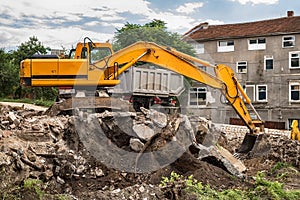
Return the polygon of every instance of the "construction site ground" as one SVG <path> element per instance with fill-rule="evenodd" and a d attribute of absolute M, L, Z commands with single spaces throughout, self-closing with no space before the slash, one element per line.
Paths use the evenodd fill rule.
<path fill-rule="evenodd" d="M 30 180 L 41 180 L 41 186 L 43 193 L 42 199 L 177 199 L 196 199 L 196 196 L 189 195 L 178 186 L 177 197 L 170 196 L 169 191 L 159 186 L 163 177 L 169 177 L 172 172 L 185 176 L 191 175 L 204 185 L 208 184 L 213 188 L 219 191 L 227 189 L 245 189 L 254 187 L 255 177 L 259 171 L 265 172 L 268 180 L 279 180 L 283 183 L 286 190 L 300 190 L 300 145 L 298 141 L 290 140 L 287 136 L 278 134 L 267 134 L 267 139 L 270 145 L 270 149 L 266 154 L 250 158 L 241 154 L 240 159 L 247 169 L 238 176 L 233 174 L 224 166 L 210 157 L 198 159 L 199 149 L 193 147 L 185 137 L 193 129 L 197 139 L 205 142 L 201 134 L 202 129 L 199 125 L 200 120 L 196 117 L 188 117 L 181 115 L 164 115 L 154 116 L 146 110 L 142 113 L 105 112 L 104 114 L 91 114 L 79 112 L 74 116 L 65 115 L 49 116 L 44 114 L 44 108 L 40 109 L 36 107 L 25 106 L 14 104 L 1 104 L 0 109 L 0 187 L 2 199 L 39 199 L 38 192 L 30 190 L 23 185 Z M 101 121 L 101 126 L 107 137 L 107 143 L 112 143 L 127 152 L 138 152 L 136 161 L 140 161 L 141 153 L 154 151 L 163 147 L 170 141 L 180 141 L 186 149 L 178 154 L 178 158 L 169 161 L 159 167 L 148 168 L 150 163 L 145 162 L 138 166 L 139 162 L 135 163 L 135 170 L 123 168 L 115 169 L 113 161 L 118 163 L 117 157 L 111 156 L 111 165 L 97 159 L 98 150 L 91 151 L 82 140 L 82 132 L 85 131 L 89 136 L 86 140 L 93 140 L 93 120 Z M 210 140 L 233 154 L 241 143 L 245 133 L 238 135 L 231 135 L 227 132 L 218 129 L 218 137 Z M 273 167 L 281 163 L 291 166 L 277 170 Z M 116 116 L 122 119 L 117 125 L 114 121 Z M 210 122 L 204 121 L 204 127 Z M 147 168 L 144 172 L 140 174 L 140 171 Z M 172 153 L 167 151 L 167 157 Z M 213 136 L 206 135 L 206 139 Z M 278 176 L 284 174 L 284 178 Z M 143 169 L 143 164 L 147 167 Z"/>

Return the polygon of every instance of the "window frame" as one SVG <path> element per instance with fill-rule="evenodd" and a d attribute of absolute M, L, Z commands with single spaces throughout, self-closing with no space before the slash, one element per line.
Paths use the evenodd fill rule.
<path fill-rule="evenodd" d="M 247 72 L 248 65 L 247 61 L 237 61 L 236 64 L 236 72 L 240 74 L 246 74 Z M 245 71 L 241 71 L 240 72 L 239 67 L 243 67 L 241 66 L 245 66 Z"/>
<path fill-rule="evenodd" d="M 285 35 L 287 36 L 283 36 L 282 39 L 282 48 L 290 48 L 295 47 L 295 41 L 296 39 L 294 35 Z M 292 42 L 292 45 L 290 46 L 285 46 L 284 43 L 286 42 Z M 288 40 L 286 40 L 284 39 L 288 37 L 292 37 L 294 39 Z"/>
<path fill-rule="evenodd" d="M 217 52 L 230 52 L 234 51 L 234 40 L 220 40 L 222 41 L 217 41 Z M 223 44 L 225 45 L 220 45 Z"/>
<path fill-rule="evenodd" d="M 266 48 L 266 38 L 250 38 L 252 39 L 248 39 L 248 50 L 265 50 Z M 260 40 L 264 40 L 264 42 L 260 42 Z M 255 43 L 251 43 L 251 41 L 255 41 Z"/>
<path fill-rule="evenodd" d="M 291 81 L 293 82 L 289 82 L 289 102 L 297 102 L 295 103 L 300 102 L 300 82 L 296 81 Z M 299 87 L 298 91 L 299 95 L 298 93 L 299 99 L 297 100 L 292 100 L 292 90 L 291 86 L 298 86 Z"/>
<path fill-rule="evenodd" d="M 206 106 L 207 102 L 207 91 L 208 93 L 207 87 L 191 87 L 189 88 L 188 103 L 189 107 L 197 107 Z M 199 104 L 200 100 L 199 102 L 200 97 L 199 99 L 198 95 L 200 93 L 205 93 L 205 99 L 202 100 L 203 104 Z M 195 95 L 197 97 L 192 99 L 196 99 L 196 104 L 194 105 L 191 104 L 191 94 Z M 194 88 L 198 90 L 197 91 L 193 91 L 192 89 Z M 200 91 L 202 89 L 205 91 Z"/>
<path fill-rule="evenodd" d="M 289 69 L 299 69 L 300 67 L 300 51 L 293 51 L 289 52 Z M 292 65 L 292 58 L 293 60 L 292 55 L 294 54 L 298 54 L 298 58 L 297 56 L 298 62 L 298 66 L 294 67 Z"/>
<path fill-rule="evenodd" d="M 263 84 L 258 84 L 260 85 L 256 85 L 256 101 L 259 102 L 267 102 L 268 100 L 268 90 L 267 85 Z M 265 87 L 265 94 L 266 98 L 262 100 L 258 98 L 261 96 L 258 94 L 260 94 L 259 87 Z"/>
<path fill-rule="evenodd" d="M 264 70 L 273 70 L 274 68 L 274 59 L 273 55 L 265 55 L 264 58 Z M 272 60 L 272 69 L 267 69 L 267 60 Z"/>

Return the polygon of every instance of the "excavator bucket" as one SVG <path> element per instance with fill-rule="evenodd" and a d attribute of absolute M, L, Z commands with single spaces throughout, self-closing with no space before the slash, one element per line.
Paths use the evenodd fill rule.
<path fill-rule="evenodd" d="M 241 145 L 237 151 L 237 153 L 247 153 L 251 151 L 254 146 L 254 145 L 256 142 L 257 137 L 256 135 L 247 133 L 245 136 Z"/>
<path fill-rule="evenodd" d="M 268 153 L 271 148 L 269 143 L 268 142 L 267 135 L 264 133 L 260 133 L 256 135 L 251 133 L 247 133 L 244 138 L 242 143 L 240 147 L 237 151 L 237 153 L 242 154 L 246 154 L 250 156 L 251 157 L 255 157 L 265 155 Z"/>

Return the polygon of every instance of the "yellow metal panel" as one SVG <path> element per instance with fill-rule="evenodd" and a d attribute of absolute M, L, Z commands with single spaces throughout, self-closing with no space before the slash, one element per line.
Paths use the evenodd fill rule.
<path fill-rule="evenodd" d="M 31 62 L 31 72 L 32 76 L 40 76 L 44 75 L 51 76 L 57 75 L 58 71 L 58 59 L 32 59 Z"/>
<path fill-rule="evenodd" d="M 87 75 L 88 71 L 88 64 L 87 59 L 60 59 L 59 62 L 58 75 Z"/>

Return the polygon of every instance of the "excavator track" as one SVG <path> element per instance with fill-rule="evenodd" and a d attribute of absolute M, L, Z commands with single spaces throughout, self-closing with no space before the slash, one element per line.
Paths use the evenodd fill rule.
<path fill-rule="evenodd" d="M 117 98 L 109 97 L 74 97 L 72 98 L 64 99 L 59 102 L 57 102 L 50 107 L 45 113 L 51 116 L 54 116 L 62 114 L 67 114 L 72 115 L 72 113 L 76 110 L 80 110 L 93 113 L 98 113 L 107 110 L 112 111 L 110 110 L 125 111 L 134 111 L 133 107 L 132 106 L 129 102 Z"/>

